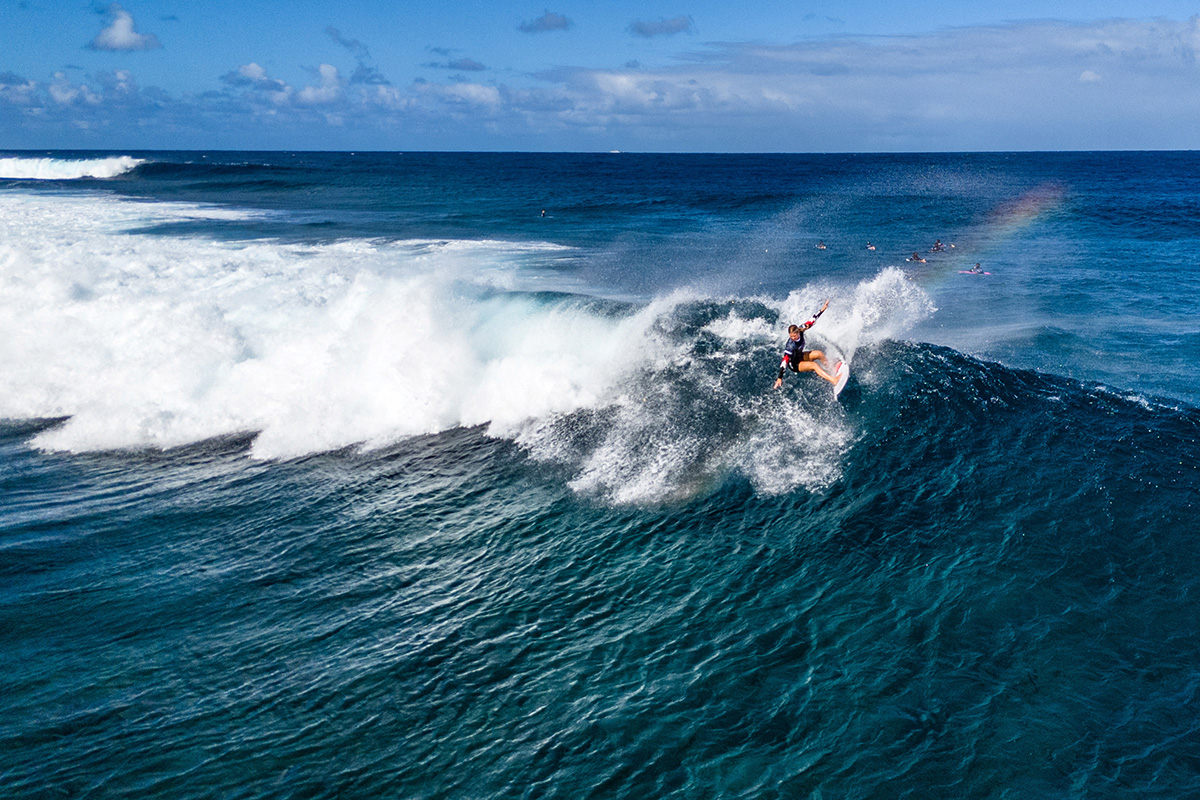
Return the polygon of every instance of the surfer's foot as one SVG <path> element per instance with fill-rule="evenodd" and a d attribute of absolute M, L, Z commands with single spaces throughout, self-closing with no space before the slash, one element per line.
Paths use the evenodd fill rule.
<path fill-rule="evenodd" d="M 837 372 L 842 366 L 843 362 L 839 360 L 833 374 L 829 374 L 819 369 L 819 374 L 829 382 L 836 387 L 838 380 Z"/>

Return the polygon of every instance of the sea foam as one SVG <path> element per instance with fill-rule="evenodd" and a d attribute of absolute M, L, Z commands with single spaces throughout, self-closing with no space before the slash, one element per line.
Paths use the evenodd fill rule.
<path fill-rule="evenodd" d="M 9 233 L 0 247 L 0 282 L 7 300 L 0 309 L 0 416 L 14 418 L 69 416 L 65 424 L 38 437 L 39 446 L 73 451 L 138 447 L 169 447 L 237 431 L 256 431 L 255 456 L 282 457 L 364 443 L 374 445 L 454 426 L 490 423 L 500 429 L 529 417 L 563 411 L 598 401 L 613 363 L 623 363 L 642 323 L 558 306 L 544 308 L 530 295 L 510 294 L 515 266 L 525 253 L 543 254 L 553 246 L 479 242 L 342 242 L 318 245 L 219 242 L 137 234 L 132 230 L 183 216 L 211 217 L 209 209 L 184 205 L 131 203 L 94 197 L 36 197 L 8 194 L 0 205 L 0 222 Z M 542 275 L 532 269 L 521 280 L 535 286 Z"/>
<path fill-rule="evenodd" d="M 782 337 L 761 309 L 799 320 L 827 294 L 835 299 L 812 341 L 848 361 L 858 347 L 888 336 L 928 311 L 926 298 L 895 269 L 857 287 L 807 287 L 782 300 L 756 298 L 753 313 L 714 318 L 693 330 L 680 310 L 718 305 L 700 293 L 678 292 L 633 306 L 619 306 L 582 294 L 563 293 L 564 280 L 546 267 L 562 248 L 542 243 L 351 240 L 330 243 L 224 242 L 137 232 L 166 220 L 240 214 L 195 205 L 132 203 L 111 197 L 7 195 L 0 202 L 0 223 L 9 232 L 0 249 L 0 418 L 68 418 L 35 438 L 37 447 L 70 451 L 172 447 L 232 433 L 254 432 L 253 457 L 284 458 L 354 446 L 370 448 L 459 426 L 484 426 L 489 435 L 513 439 L 536 458 L 563 463 L 576 490 L 617 502 L 653 502 L 688 494 L 726 473 L 743 473 L 763 492 L 830 485 L 851 432 L 831 399 L 815 410 L 802 405 L 800 394 L 768 391 Z M 710 354 L 693 352 L 701 334 L 724 343 Z"/>
<path fill-rule="evenodd" d="M 145 159 L 139 159 L 127 156 L 72 160 L 68 159 L 16 157 L 0 158 L 0 179 L 51 180 L 72 180 L 84 178 L 95 178 L 99 179 L 112 178 L 128 172 L 145 163 Z"/>

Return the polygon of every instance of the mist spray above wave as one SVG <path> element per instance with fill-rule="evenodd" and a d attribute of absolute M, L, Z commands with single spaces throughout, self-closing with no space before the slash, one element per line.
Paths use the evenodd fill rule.
<path fill-rule="evenodd" d="M 34 440 L 39 447 L 72 451 L 175 446 L 236 432 L 257 432 L 251 453 L 260 458 L 281 458 L 351 446 L 378 447 L 408 436 L 485 424 L 490 435 L 514 439 L 534 456 L 568 466 L 575 489 L 618 502 L 657 501 L 687 493 L 732 471 L 744 474 L 763 492 L 828 485 L 837 475 L 837 456 L 851 437 L 839 407 L 810 384 L 769 391 L 786 321 L 807 315 L 823 295 L 834 301 L 812 337 L 832 355 L 850 360 L 858 348 L 894 334 L 931 311 L 928 298 L 893 268 L 856 287 L 811 286 L 784 298 L 712 298 L 681 292 L 635 307 L 572 294 L 531 293 L 538 262 L 554 246 L 477 242 L 342 242 L 322 245 L 236 244 L 125 233 L 164 218 L 210 214 L 204 208 L 167 204 L 134 204 L 111 199 L 9 195 L 0 208 L 11 235 L 0 247 L 0 282 L 8 300 L 0 309 L 0 418 L 69 417 Z"/>
<path fill-rule="evenodd" d="M 0 179 L 39 180 L 72 180 L 84 178 L 106 179 L 115 177 L 128 172 L 147 162 L 128 156 L 119 156 L 96 159 L 67 159 L 18 157 L 0 158 Z"/>

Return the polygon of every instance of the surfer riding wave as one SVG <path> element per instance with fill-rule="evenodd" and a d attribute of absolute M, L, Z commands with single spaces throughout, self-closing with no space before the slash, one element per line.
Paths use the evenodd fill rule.
<path fill-rule="evenodd" d="M 817 362 L 828 368 L 828 360 L 822 350 L 804 350 L 804 334 L 828 308 L 829 300 L 826 300 L 821 307 L 811 318 L 801 325 L 789 325 L 789 339 L 785 347 L 774 388 L 779 389 L 782 384 L 785 371 L 789 369 L 794 372 L 813 372 L 832 384 L 837 385 L 838 378 L 821 367 Z"/>

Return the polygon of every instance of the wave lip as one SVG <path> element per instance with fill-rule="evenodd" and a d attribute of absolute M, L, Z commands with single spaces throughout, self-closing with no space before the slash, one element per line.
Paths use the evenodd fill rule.
<path fill-rule="evenodd" d="M 29 158 L 21 157 L 0 158 L 0 179 L 37 180 L 73 180 L 86 178 L 103 179 L 113 178 L 131 171 L 146 161 L 129 156 L 118 156 L 94 159 Z"/>

